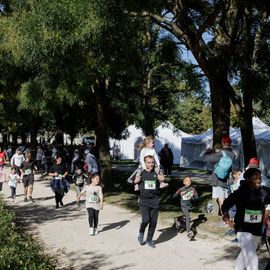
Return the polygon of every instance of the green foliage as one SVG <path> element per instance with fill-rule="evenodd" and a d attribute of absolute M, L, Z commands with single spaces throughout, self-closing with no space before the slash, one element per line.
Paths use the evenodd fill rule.
<path fill-rule="evenodd" d="M 45 254 L 35 238 L 30 235 L 24 232 L 19 230 L 15 225 L 15 216 L 13 212 L 8 212 L 4 205 L 3 201 L 4 200 L 0 199 L 0 217 L 1 215 L 0 224 L 0 269 L 3 270 L 11 269 L 26 270 L 48 270 L 56 268 L 56 259 L 52 257 Z"/>

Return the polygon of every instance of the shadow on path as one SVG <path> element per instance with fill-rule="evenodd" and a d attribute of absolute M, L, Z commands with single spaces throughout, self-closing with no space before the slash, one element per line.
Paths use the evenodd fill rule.
<path fill-rule="evenodd" d="M 76 251 L 78 252 L 73 252 L 66 254 L 70 260 L 73 267 L 75 267 L 71 269 L 86 270 L 98 270 L 103 268 L 106 266 L 112 265 L 112 263 L 109 258 L 109 256 L 107 256 L 103 253 L 91 251 L 84 252 Z M 113 266 L 108 269 L 113 270 L 120 270 L 129 269 L 135 265 L 133 264 L 123 264 L 125 265 L 117 266 Z M 78 263 L 80 265 L 75 265 Z M 88 262 L 90 261 L 91 263 Z"/>
<path fill-rule="evenodd" d="M 178 231 L 174 229 L 174 227 L 170 226 L 172 227 L 168 227 L 163 229 L 158 230 L 160 233 L 161 231 L 161 233 L 157 239 L 156 239 L 155 243 L 158 244 L 164 242 L 169 241 L 173 238 L 177 236 L 178 232 Z"/>
<path fill-rule="evenodd" d="M 124 220 L 122 221 L 121 221 L 113 223 L 104 224 L 100 224 L 100 226 L 104 226 L 105 225 L 100 232 L 102 232 L 113 229 L 117 229 L 118 230 L 125 226 L 125 225 L 131 221 L 127 220 Z"/>

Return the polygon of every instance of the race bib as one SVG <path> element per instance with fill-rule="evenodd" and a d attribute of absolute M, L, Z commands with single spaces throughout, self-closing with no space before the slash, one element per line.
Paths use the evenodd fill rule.
<path fill-rule="evenodd" d="M 97 203 L 99 198 L 97 195 L 93 194 L 94 195 L 90 195 L 88 199 L 88 202 L 91 203 Z"/>
<path fill-rule="evenodd" d="M 260 223 L 262 220 L 262 211 L 260 210 L 253 210 L 245 209 L 245 211 L 244 222 L 249 223 Z"/>
<path fill-rule="evenodd" d="M 58 175 L 54 178 L 60 180 L 64 177 L 62 175 Z"/>
<path fill-rule="evenodd" d="M 26 175 L 27 175 L 31 174 L 32 170 L 30 169 L 26 169 L 24 173 Z"/>
<path fill-rule="evenodd" d="M 194 196 L 193 191 L 190 191 L 186 193 L 187 194 L 182 195 L 182 199 L 185 200 L 190 200 L 193 196 L 193 194 Z"/>
<path fill-rule="evenodd" d="M 156 188 L 156 181 L 154 180 L 148 180 L 144 181 L 144 186 L 145 190 L 155 190 Z"/>

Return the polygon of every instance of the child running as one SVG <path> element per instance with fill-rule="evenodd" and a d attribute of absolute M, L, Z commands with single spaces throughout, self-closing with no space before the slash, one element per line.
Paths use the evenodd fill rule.
<path fill-rule="evenodd" d="M 76 199 L 78 202 L 78 197 L 81 192 L 83 189 L 86 178 L 87 180 L 87 175 L 83 173 L 82 169 L 78 167 L 77 167 L 75 171 L 75 173 L 72 178 L 76 186 Z M 79 204 L 77 201 L 77 206 L 79 206 Z"/>
<path fill-rule="evenodd" d="M 181 208 L 183 213 L 185 217 L 186 225 L 187 236 L 191 239 L 194 235 L 193 231 L 191 230 L 190 221 L 190 215 L 189 210 L 193 209 L 192 208 L 192 200 L 196 200 L 199 198 L 196 189 L 192 186 L 191 185 L 191 178 L 188 176 L 186 176 L 183 180 L 183 182 L 184 186 L 177 190 L 177 191 L 173 196 L 173 198 L 180 196 L 181 198 Z"/>
<path fill-rule="evenodd" d="M 144 158 L 147 156 L 152 156 L 154 157 L 155 167 L 155 172 L 158 174 L 160 174 L 160 162 L 157 154 L 154 148 L 154 140 L 152 136 L 148 136 L 144 138 L 143 143 L 143 147 L 140 153 L 140 162 L 139 167 L 138 167 L 136 172 L 136 176 L 141 176 L 142 171 L 146 169 Z M 164 188 L 168 186 L 168 184 L 163 182 L 160 183 L 160 188 Z M 135 190 L 139 190 L 139 186 L 137 183 L 135 186 Z"/>
<path fill-rule="evenodd" d="M 232 178 L 228 181 L 229 193 L 230 194 L 236 191 L 239 187 L 239 178 L 242 173 L 243 172 L 239 169 L 235 169 L 231 174 Z M 237 242 L 237 238 L 235 238 L 235 234 L 234 223 L 233 221 L 236 213 L 236 207 L 235 205 L 229 210 L 229 214 L 230 216 L 232 221 L 230 224 L 230 228 L 229 230 L 225 232 L 225 236 L 227 239 L 228 240 L 232 240 L 232 242 Z M 234 239 L 230 239 L 230 237 L 234 237 Z"/>
<path fill-rule="evenodd" d="M 86 207 L 88 212 L 89 230 L 89 235 L 93 236 L 94 235 L 98 234 L 97 227 L 98 226 L 99 210 L 103 210 L 103 194 L 102 189 L 100 185 L 100 178 L 99 174 L 95 173 L 97 174 L 90 175 L 87 182 L 87 186 L 86 184 L 83 189 L 79 195 L 77 199 L 77 203 L 79 203 L 81 195 L 86 193 Z"/>
<path fill-rule="evenodd" d="M 8 184 L 10 188 L 11 192 L 11 197 L 13 202 L 15 202 L 16 196 L 16 190 L 17 184 L 20 180 L 20 176 L 16 173 L 16 169 L 15 167 L 11 167 L 11 170 L 9 175 L 8 176 Z"/>

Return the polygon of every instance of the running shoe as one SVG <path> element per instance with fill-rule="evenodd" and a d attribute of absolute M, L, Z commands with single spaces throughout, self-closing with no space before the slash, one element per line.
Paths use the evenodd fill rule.
<path fill-rule="evenodd" d="M 187 233 L 187 237 L 190 238 L 194 237 L 194 232 L 192 230 Z"/>
<path fill-rule="evenodd" d="M 89 235 L 92 236 L 94 235 L 94 229 L 95 228 L 91 227 L 89 229 Z"/>
<path fill-rule="evenodd" d="M 24 200 L 24 202 L 27 202 L 27 197 L 25 197 Z"/>
<path fill-rule="evenodd" d="M 154 241 L 146 241 L 146 243 L 145 244 L 152 248 L 156 248 Z"/>
<path fill-rule="evenodd" d="M 35 202 L 34 201 L 32 197 L 29 197 L 29 199 L 31 202 Z"/>
<path fill-rule="evenodd" d="M 98 235 L 98 233 L 97 228 L 94 228 L 94 232 L 93 235 Z"/>
<path fill-rule="evenodd" d="M 139 233 L 138 240 L 141 246 L 142 245 L 144 244 L 144 234 L 143 233 Z"/>

